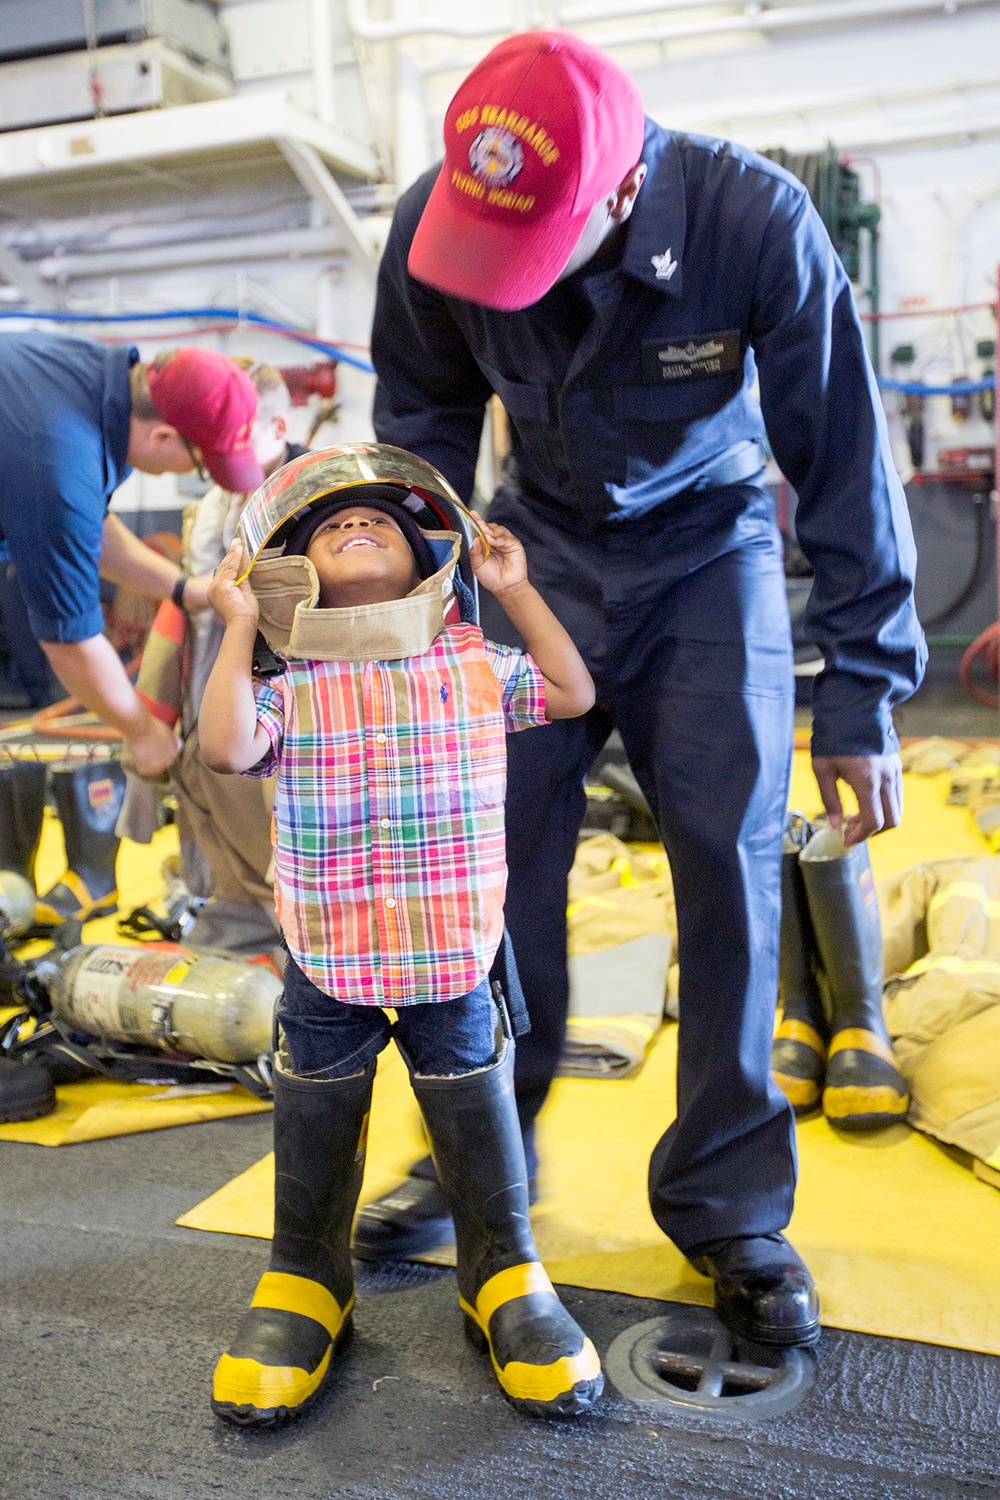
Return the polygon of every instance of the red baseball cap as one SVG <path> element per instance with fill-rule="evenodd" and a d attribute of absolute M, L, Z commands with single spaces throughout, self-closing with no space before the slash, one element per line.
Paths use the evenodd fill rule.
<path fill-rule="evenodd" d="M 445 160 L 415 232 L 407 263 L 412 276 L 450 295 L 499 310 L 520 310 L 539 300 L 559 279 L 595 205 L 615 190 L 641 157 L 645 126 L 643 103 L 634 82 L 601 51 L 571 35 L 558 32 L 528 32 L 509 38 L 490 51 L 459 88 L 444 117 Z"/>
<path fill-rule="evenodd" d="M 183 439 L 200 450 L 206 470 L 221 487 L 235 493 L 251 493 L 263 483 L 264 475 L 251 447 L 251 429 L 257 412 L 258 392 L 248 374 L 220 353 L 199 348 L 178 349 L 160 368 L 151 363 L 147 371 L 150 399 L 163 421 L 176 428 Z"/>

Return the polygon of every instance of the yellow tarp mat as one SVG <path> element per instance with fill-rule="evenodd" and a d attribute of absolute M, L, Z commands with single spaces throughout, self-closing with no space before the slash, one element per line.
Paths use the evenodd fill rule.
<path fill-rule="evenodd" d="M 1000 1194 L 905 1125 L 855 1140 L 838 1137 L 821 1117 L 799 1125 L 800 1179 L 790 1236 L 817 1277 L 826 1325 L 1000 1354 L 1000 1299 L 996 1294 L 996 1268 L 1000 1263 Z M 646 1174 L 650 1151 L 673 1114 L 677 1027 L 666 1026 L 637 1078 L 618 1082 L 557 1079 L 540 1125 L 544 1196 L 533 1215 L 540 1253 L 554 1282 L 682 1302 L 711 1303 L 711 1284 L 694 1272 L 656 1226 L 646 1203 Z M 380 1059 L 362 1202 L 393 1187 L 423 1148 L 415 1108 L 400 1057 L 392 1048 Z M 182 1226 L 268 1238 L 272 1231 L 273 1158 L 269 1155 L 176 1221 Z"/>
<path fill-rule="evenodd" d="M 0 1140 L 47 1146 L 60 1146 L 241 1115 L 269 1111 L 273 1107 L 239 1087 L 203 1093 L 162 1084 L 119 1083 L 103 1079 L 89 1079 L 78 1083 L 58 1086 L 56 1111 L 36 1120 L 0 1125 Z"/>
<path fill-rule="evenodd" d="M 223 1086 L 209 1093 L 172 1089 L 165 1084 L 147 1085 L 90 1078 L 77 1084 L 58 1086 L 56 1111 L 35 1121 L 0 1124 L 0 1141 L 57 1146 L 271 1110 L 271 1103 L 258 1100 L 242 1088 Z M 148 847 L 123 839 L 116 866 L 121 901 L 119 913 L 87 923 L 82 936 L 86 943 L 123 942 L 115 930 L 118 917 L 138 905 L 147 904 L 163 893 L 163 879 L 159 867 L 178 847 L 176 828 L 167 827 L 158 832 Z M 47 812 L 36 869 L 37 889 L 44 891 L 57 881 L 66 869 L 61 826 L 53 814 Z M 21 951 L 26 956 L 41 953 L 49 945 L 41 942 Z M 0 1012 L 0 1021 L 14 1012 L 8 1009 Z"/>
<path fill-rule="evenodd" d="M 839 1137 L 821 1117 L 799 1124 L 800 1181 L 790 1235 L 816 1275 L 823 1303 L 823 1321 L 831 1326 L 1000 1354 L 1000 1307 L 995 1270 L 1000 1263 L 1000 1194 L 915 1131 L 899 1126 L 870 1137 Z M 557 1079 L 540 1123 L 544 1197 L 533 1214 L 541 1254 L 555 1282 L 634 1295 L 708 1304 L 712 1285 L 693 1271 L 653 1222 L 647 1205 L 646 1176 L 650 1150 L 674 1114 L 676 1027 L 665 1027 L 637 1078 L 612 1081 Z M 871 854 L 877 878 L 928 858 L 983 854 L 985 844 L 964 811 L 944 804 L 950 778 L 906 777 L 905 825 L 872 841 Z M 423 1149 L 417 1114 L 401 1060 L 392 1047 L 380 1058 L 362 1202 L 389 1190 Z M 268 1238 L 272 1231 L 273 1159 L 267 1156 L 177 1221 L 182 1226 Z M 796 753 L 790 805 L 814 814 L 820 805 L 806 755 Z"/>

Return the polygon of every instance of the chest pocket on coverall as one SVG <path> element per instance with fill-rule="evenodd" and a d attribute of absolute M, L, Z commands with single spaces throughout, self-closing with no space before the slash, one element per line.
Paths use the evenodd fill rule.
<path fill-rule="evenodd" d="M 668 464 L 685 444 L 692 424 L 712 416 L 737 396 L 743 385 L 743 369 L 731 373 L 679 380 L 672 384 L 619 386 L 614 389 L 614 408 L 628 485 L 647 480 Z"/>

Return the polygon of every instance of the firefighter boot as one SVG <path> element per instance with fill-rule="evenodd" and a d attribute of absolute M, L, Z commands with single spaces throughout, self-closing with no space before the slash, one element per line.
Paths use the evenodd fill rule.
<path fill-rule="evenodd" d="M 0 870 L 12 871 L 34 886 L 34 866 L 41 835 L 45 803 L 46 767 L 42 762 L 9 758 L 0 763 Z"/>
<path fill-rule="evenodd" d="M 529 1416 L 548 1418 L 575 1417 L 593 1408 L 603 1388 L 603 1376 L 595 1347 L 561 1304 L 538 1258 L 529 1221 L 529 1197 L 523 1144 L 514 1100 L 512 1043 L 507 1040 L 496 1062 L 482 1069 L 453 1077 L 410 1074 L 431 1140 L 437 1173 L 455 1220 L 459 1301 L 471 1339 L 489 1355 L 500 1387 L 513 1406 Z"/>
<path fill-rule="evenodd" d="M 56 1095 L 51 1075 L 42 1063 L 35 1061 L 23 1062 L 14 1058 L 0 1057 L 0 1123 L 29 1121 L 51 1113 L 56 1107 Z"/>
<path fill-rule="evenodd" d="M 331 1081 L 303 1079 L 283 1070 L 279 1053 L 274 1068 L 275 1224 L 269 1270 L 262 1276 L 234 1340 L 215 1368 L 212 1405 L 218 1417 L 241 1427 L 271 1428 L 299 1417 L 319 1398 L 336 1355 L 350 1342 L 354 1287 L 349 1234 L 362 1179 L 374 1064 L 352 1077 Z"/>
<path fill-rule="evenodd" d="M 896 1063 L 882 1014 L 883 952 L 878 908 L 867 843 L 845 850 L 842 832 L 825 827 L 813 836 L 800 857 L 809 910 L 827 990 L 831 1035 L 822 1103 L 826 1118 L 840 1129 L 859 1131 L 878 1129 L 905 1118 L 909 1103 L 908 1089 Z"/>
<path fill-rule="evenodd" d="M 112 912 L 117 904 L 115 865 L 120 841 L 114 830 L 125 792 L 125 773 L 117 760 L 66 762 L 51 771 L 51 788 L 64 835 L 67 869 L 61 879 L 38 900 L 36 921 L 56 924 L 70 917 L 83 921 Z"/>
<path fill-rule="evenodd" d="M 799 864 L 799 853 L 811 828 L 798 814 L 791 815 L 783 843 L 781 877 L 782 900 L 779 965 L 779 996 L 782 1016 L 773 1042 L 771 1058 L 774 1078 L 789 1100 L 796 1115 L 805 1114 L 819 1105 L 825 1072 L 828 1026 L 816 975 L 817 960 L 804 883 Z"/>

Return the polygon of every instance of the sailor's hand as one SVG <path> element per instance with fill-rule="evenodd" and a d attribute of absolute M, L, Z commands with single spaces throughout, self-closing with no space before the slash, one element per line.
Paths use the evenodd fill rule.
<path fill-rule="evenodd" d="M 205 609 L 208 605 L 208 593 L 213 580 L 212 575 L 189 576 L 185 582 L 183 594 L 185 612 L 195 612 Z"/>
<path fill-rule="evenodd" d="M 216 570 L 207 592 L 207 601 L 227 625 L 238 619 L 248 619 L 256 626 L 259 615 L 258 603 L 247 578 L 236 582 L 247 569 L 243 545 L 239 538 L 234 539 L 224 559 Z"/>
<path fill-rule="evenodd" d="M 813 757 L 812 765 L 830 824 L 835 829 L 845 824 L 844 813 L 838 789 L 838 781 L 844 781 L 856 795 L 859 811 L 847 818 L 844 828 L 845 846 L 852 847 L 878 832 L 899 826 L 902 814 L 902 769 L 899 754 L 881 755 L 854 755 Z"/>
<path fill-rule="evenodd" d="M 490 550 L 487 558 L 483 544 L 479 537 L 473 542 L 470 553 L 473 570 L 479 583 L 498 597 L 509 589 L 525 585 L 528 581 L 527 563 L 524 550 L 520 542 L 505 527 L 485 522 L 481 516 L 474 512 L 489 538 Z"/>
<path fill-rule="evenodd" d="M 148 712 L 135 733 L 126 737 L 124 741 L 123 754 L 126 761 L 143 778 L 156 779 L 174 763 L 181 749 L 181 742 L 172 729 Z"/>

